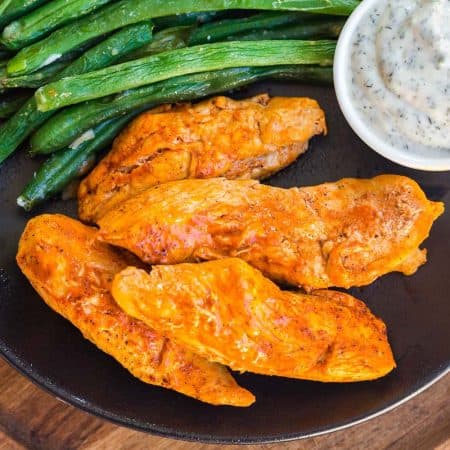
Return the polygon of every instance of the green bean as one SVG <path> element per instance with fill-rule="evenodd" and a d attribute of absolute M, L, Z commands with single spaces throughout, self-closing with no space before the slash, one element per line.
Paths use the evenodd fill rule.
<path fill-rule="evenodd" d="M 178 48 L 182 48 L 187 46 L 187 42 L 190 34 L 194 28 L 193 26 L 180 26 L 161 30 L 153 35 L 153 40 L 148 44 L 129 54 L 124 58 L 122 62 L 138 59 L 147 56 L 152 55 L 166 51 L 174 50 Z"/>
<path fill-rule="evenodd" d="M 284 27 L 279 27 L 272 29 L 258 30 L 233 36 L 229 36 L 223 40 L 257 41 L 260 40 L 275 40 L 304 39 L 329 39 L 338 37 L 345 23 L 345 20 L 338 18 L 331 19 L 324 21 L 319 21 L 308 23 L 297 24 Z"/>
<path fill-rule="evenodd" d="M 51 115 L 51 113 L 43 113 L 37 110 L 37 106 L 34 97 L 32 97 L 27 101 L 26 101 L 20 109 L 6 122 L 0 126 L 0 163 L 8 157 L 26 138 L 29 134 L 45 122 Z"/>
<path fill-rule="evenodd" d="M 19 17 L 47 2 L 49 0 L 0 0 L 0 27 L 2 27 L 18 17 Z"/>
<path fill-rule="evenodd" d="M 8 77 L 6 70 L 6 65 L 8 61 L 4 61 L 0 62 L 0 91 L 18 87 L 37 88 L 43 85 L 47 82 L 56 79 L 56 75 L 60 72 L 94 45 L 98 44 L 101 40 L 97 38 L 74 50 L 64 55 L 61 59 L 54 63 L 44 67 L 37 71 L 25 75 L 14 77 Z"/>
<path fill-rule="evenodd" d="M 69 65 L 68 67 L 59 74 L 58 78 L 95 71 L 96 69 L 106 67 L 119 61 L 127 55 L 151 42 L 153 25 L 152 21 L 148 20 L 143 22 L 127 26 L 119 30 L 101 43 L 89 50 L 82 56 Z"/>
<path fill-rule="evenodd" d="M 263 0 L 122 0 L 106 7 L 91 16 L 83 18 L 56 31 L 46 38 L 39 42 L 23 49 L 14 57 L 10 61 L 7 67 L 9 74 L 17 75 L 34 71 L 58 59 L 65 53 L 97 35 L 105 33 L 131 23 L 153 18 L 181 13 L 217 10 L 226 10 L 235 8 L 245 9 L 288 10 L 325 13 L 329 14 L 348 15 L 360 2 L 356 0 L 287 0 L 283 1 Z"/>
<path fill-rule="evenodd" d="M 231 67 L 294 64 L 313 64 L 328 65 L 332 64 L 336 41 L 306 41 L 290 40 L 286 41 L 232 42 L 216 43 L 174 50 L 109 67 L 104 69 L 77 76 L 66 78 L 46 85 L 38 89 L 35 94 L 38 107 L 41 111 L 48 111 L 84 101 L 105 96 L 129 89 L 185 74 L 222 69 Z"/>
<path fill-rule="evenodd" d="M 103 121 L 137 110 L 148 109 L 161 103 L 185 101 L 223 91 L 237 88 L 255 81 L 269 77 L 288 80 L 299 80 L 318 83 L 332 83 L 332 67 L 296 66 L 281 66 L 226 69 L 212 72 L 206 72 L 174 78 L 150 85 L 126 91 L 115 96 L 81 103 L 64 109 L 59 112 L 41 127 L 31 138 L 32 151 L 36 153 L 48 153 L 66 147 L 80 135 Z"/>
<path fill-rule="evenodd" d="M 99 58 L 106 57 L 111 53 L 101 47 L 96 51 L 98 56 L 94 53 L 87 54 L 88 58 L 80 56 L 92 47 L 92 44 L 97 44 L 100 40 L 97 39 L 80 48 L 75 51 L 68 53 L 58 61 L 30 74 L 14 77 L 8 77 L 5 69 L 0 70 L 0 85 L 7 89 L 19 87 L 36 88 L 40 87 L 48 82 L 72 73 L 82 73 L 81 69 L 84 64 L 86 64 L 86 60 L 90 61 L 92 71 L 99 67 L 104 67 L 100 64 L 91 64 Z M 131 36 L 131 41 L 136 40 L 135 46 L 131 43 L 131 48 L 138 48 L 139 46 L 151 41 L 151 28 L 145 27 Z M 77 60 L 68 72 L 62 72 L 64 69 L 69 67 L 75 60 Z M 119 62 L 114 58 L 110 63 Z M 124 56 L 121 52 L 119 56 Z"/>
<path fill-rule="evenodd" d="M 182 26 L 189 26 L 207 23 L 217 19 L 223 18 L 230 13 L 227 11 L 207 11 L 205 12 L 200 12 L 180 14 L 175 15 L 156 18 L 154 21 L 155 27 L 158 31 L 164 29 Z"/>
<path fill-rule="evenodd" d="M 0 3 L 0 14 L 3 14 L 8 7 L 10 6 L 11 2 L 11 0 L 2 0 Z"/>
<path fill-rule="evenodd" d="M 209 23 L 198 28 L 191 34 L 188 41 L 189 45 L 196 45 L 206 43 L 218 42 L 229 36 L 257 29 L 271 29 L 274 27 L 296 23 L 304 20 L 305 16 L 309 16 L 309 21 L 316 16 L 314 15 L 298 12 L 277 12 L 265 12 L 246 18 L 230 19 Z"/>
<path fill-rule="evenodd" d="M 23 49 L 8 62 L 7 69 L 8 73 L 16 75 L 33 72 L 60 58 L 65 54 L 97 36 L 143 21 L 149 20 L 153 14 L 147 9 L 145 0 L 122 0 L 105 7 L 95 13 L 57 30 L 44 39 Z"/>
<path fill-rule="evenodd" d="M 17 92 L 14 91 L 9 94 L 0 97 L 0 118 L 4 119 L 9 117 L 13 114 L 29 99 L 31 94 L 27 91 L 23 91 Z"/>
<path fill-rule="evenodd" d="M 73 50 L 62 55 L 58 62 L 71 62 L 80 57 L 90 49 L 94 47 L 104 41 L 111 36 L 112 33 L 107 33 L 106 35 L 98 36 L 86 42 L 82 45 Z"/>
<path fill-rule="evenodd" d="M 345 18 L 328 16 L 315 16 L 311 15 L 311 19 L 292 25 L 275 27 L 270 29 L 266 28 L 222 36 L 221 40 L 230 41 L 236 40 L 243 41 L 302 39 L 322 39 L 337 38 L 345 22 Z M 154 34 L 153 40 L 151 43 L 128 55 L 123 61 L 127 61 L 167 51 L 185 47 L 191 44 L 190 37 L 195 30 L 195 26 L 180 26 L 162 30 Z"/>
<path fill-rule="evenodd" d="M 120 59 L 126 54 L 136 48 L 140 45 L 144 45 L 151 37 L 151 22 L 144 22 L 120 30 L 86 52 L 78 59 L 73 62 L 62 71 L 58 73 L 57 78 L 76 74 L 86 70 L 96 70 Z M 0 128 L 0 163 L 10 155 L 26 138 L 49 118 L 53 115 L 53 112 L 42 112 L 37 110 L 36 100 L 33 96 L 29 101 L 25 103 L 19 111 L 4 124 Z"/>
<path fill-rule="evenodd" d="M 0 74 L 0 87 L 2 86 L 8 89 L 10 88 L 21 87 L 37 88 L 41 86 L 52 79 L 56 79 L 56 75 L 59 73 L 71 63 L 92 47 L 96 45 L 109 36 L 107 36 L 102 39 L 97 38 L 90 41 L 73 51 L 66 54 L 56 62 L 44 67 L 37 71 L 25 75 L 14 77 L 8 77 L 7 75 L 5 66 L 7 62 L 1 67 Z"/>
<path fill-rule="evenodd" d="M 284 69 L 280 69 L 278 73 L 274 67 L 273 72 L 264 77 L 269 78 L 276 80 L 291 81 L 301 81 L 306 83 L 310 83 L 318 85 L 333 85 L 333 67 L 313 66 L 304 66 L 298 65 L 296 66 L 288 66 Z M 278 68 L 283 66 L 277 66 Z"/>
<path fill-rule="evenodd" d="M 110 2 L 112 0 L 51 0 L 51 1 L 26 15 L 12 22 L 4 28 L 2 35 L 2 43 L 10 49 L 19 49 L 29 45 L 46 36 L 56 29 L 60 27 L 92 12 L 102 6 Z"/>
<path fill-rule="evenodd" d="M 51 115 L 51 113 L 43 113 L 37 110 L 37 106 L 34 97 L 32 97 L 27 101 L 26 101 L 20 109 L 6 122 L 0 126 L 0 163 L 4 161 L 10 154 L 14 152 L 25 139 L 32 132 L 45 122 Z"/>
<path fill-rule="evenodd" d="M 57 62 L 45 67 L 38 71 L 33 73 L 16 77 L 6 77 L 6 72 L 3 78 L 3 72 L 0 76 L 0 86 L 7 88 L 27 87 L 28 88 L 37 88 L 43 85 L 47 82 L 55 78 L 55 76 L 71 63 L 69 62 Z"/>
<path fill-rule="evenodd" d="M 77 147 L 64 149 L 54 154 L 48 159 L 43 164 L 38 170 L 20 195 L 17 200 L 17 204 L 26 210 L 30 210 L 35 206 L 61 191 L 75 178 L 79 177 L 87 163 L 98 152 L 109 145 L 120 130 L 135 114 L 131 113 L 126 116 L 110 120 L 99 124 L 91 133 L 92 139 L 83 139 Z"/>

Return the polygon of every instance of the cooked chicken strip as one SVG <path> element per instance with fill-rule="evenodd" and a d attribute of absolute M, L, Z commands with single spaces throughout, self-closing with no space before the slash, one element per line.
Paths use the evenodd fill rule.
<path fill-rule="evenodd" d="M 144 382 L 172 389 L 205 402 L 218 405 L 248 406 L 254 402 L 254 396 L 237 384 L 225 367 L 209 362 L 163 336 L 143 323 L 128 316 L 116 304 L 110 293 L 110 286 L 114 275 L 136 260 L 96 240 L 96 230 L 62 215 L 43 215 L 30 220 L 20 240 L 17 261 L 21 269 L 36 290 L 50 307 L 74 324 L 87 339 L 112 356 L 135 376 Z"/>
<path fill-rule="evenodd" d="M 266 94 L 247 100 L 237 101 L 224 97 L 217 97 L 195 105 L 187 104 L 160 107 L 141 115 L 128 126 L 116 140 L 111 151 L 81 184 L 79 191 L 79 215 L 82 220 L 95 221 L 109 210 L 131 196 L 151 186 L 174 180 L 190 178 L 209 178 L 222 176 L 228 178 L 264 178 L 292 163 L 299 155 L 306 151 L 309 139 L 315 135 L 326 133 L 325 116 L 316 101 L 306 98 L 271 98 Z"/>
<path fill-rule="evenodd" d="M 395 366 L 384 324 L 372 314 L 363 303 L 346 294 L 329 291 L 320 291 L 311 295 L 282 291 L 257 270 L 238 258 L 196 264 L 183 264 L 171 266 L 155 266 L 150 274 L 140 269 L 129 267 L 115 276 L 112 286 L 112 294 L 120 306 L 129 314 L 156 328 L 175 341 L 210 360 L 228 365 L 235 370 L 329 382 L 346 382 L 376 379 L 389 373 Z"/>
<path fill-rule="evenodd" d="M 255 181 L 218 179 L 177 181 L 151 188 L 125 202 L 122 206 L 111 211 L 99 221 L 100 228 L 99 239 L 128 249 L 150 264 L 170 264 L 200 260 L 209 260 L 233 256 L 242 258 L 273 279 L 301 286 L 307 290 L 331 287 L 345 287 L 367 285 L 380 276 L 398 270 L 411 275 L 425 260 L 425 253 L 417 249 L 427 236 L 434 221 L 444 210 L 442 203 L 429 201 L 418 185 L 408 177 L 385 175 L 370 179 L 346 179 L 313 187 L 285 189 L 262 185 Z"/>

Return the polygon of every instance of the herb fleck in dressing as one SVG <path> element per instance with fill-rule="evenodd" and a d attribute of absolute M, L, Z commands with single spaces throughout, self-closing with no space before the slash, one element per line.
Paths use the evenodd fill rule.
<path fill-rule="evenodd" d="M 420 152 L 431 147 L 450 150 L 450 0 L 381 0 L 361 22 L 354 35 L 351 64 L 352 94 L 363 116 L 370 124 L 377 134 L 382 133 L 391 145 Z"/>

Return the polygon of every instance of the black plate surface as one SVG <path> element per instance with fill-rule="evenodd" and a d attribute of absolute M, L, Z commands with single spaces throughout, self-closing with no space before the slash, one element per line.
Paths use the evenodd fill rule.
<path fill-rule="evenodd" d="M 386 322 L 398 368 L 388 376 L 378 381 L 352 384 L 325 384 L 259 376 L 248 374 L 237 376 L 239 383 L 251 390 L 257 398 L 255 405 L 247 409 L 209 406 L 168 390 L 147 385 L 135 379 L 115 361 L 84 340 L 78 330 L 47 307 L 34 291 L 15 264 L 17 242 L 26 222 L 32 215 L 44 212 L 61 212 L 74 215 L 76 204 L 53 201 L 31 214 L 26 214 L 15 205 L 15 199 L 37 165 L 22 153 L 10 158 L 0 169 L 0 351 L 8 361 L 34 381 L 60 398 L 83 409 L 126 426 L 171 437 L 214 442 L 260 442 L 299 438 L 328 431 L 351 424 L 390 408 L 424 387 L 448 371 L 450 358 L 450 269 L 450 173 L 428 173 L 407 169 L 389 162 L 365 146 L 350 129 L 339 110 L 334 92 L 331 88 L 292 84 L 258 84 L 238 93 L 238 97 L 268 91 L 273 95 L 308 96 L 318 99 L 327 114 L 330 135 L 314 139 L 307 154 L 290 167 L 268 180 L 270 184 L 286 187 L 312 185 L 347 177 L 370 177 L 384 173 L 406 174 L 416 180 L 431 199 L 444 201 L 448 206 L 447 213 L 436 222 L 426 243 L 429 262 L 411 277 L 394 274 L 386 276 L 367 287 L 351 290 L 352 294 L 366 302 L 372 310 Z"/>

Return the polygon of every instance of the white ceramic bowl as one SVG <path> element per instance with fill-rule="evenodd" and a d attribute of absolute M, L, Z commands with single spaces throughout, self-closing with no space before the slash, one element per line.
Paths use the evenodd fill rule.
<path fill-rule="evenodd" d="M 349 74 L 351 67 L 351 45 L 354 34 L 361 20 L 378 4 L 380 0 L 364 0 L 356 9 L 345 24 L 338 41 L 334 62 L 334 82 L 337 98 L 341 109 L 350 126 L 363 141 L 374 150 L 383 156 L 397 163 L 410 168 L 432 171 L 443 171 L 450 170 L 450 150 L 445 150 L 433 148 L 415 152 L 408 151 L 399 147 L 395 147 L 387 142 L 382 132 L 369 128 L 361 113 L 358 109 L 352 96 Z M 449 131 L 449 143 L 450 141 L 450 129 Z"/>

